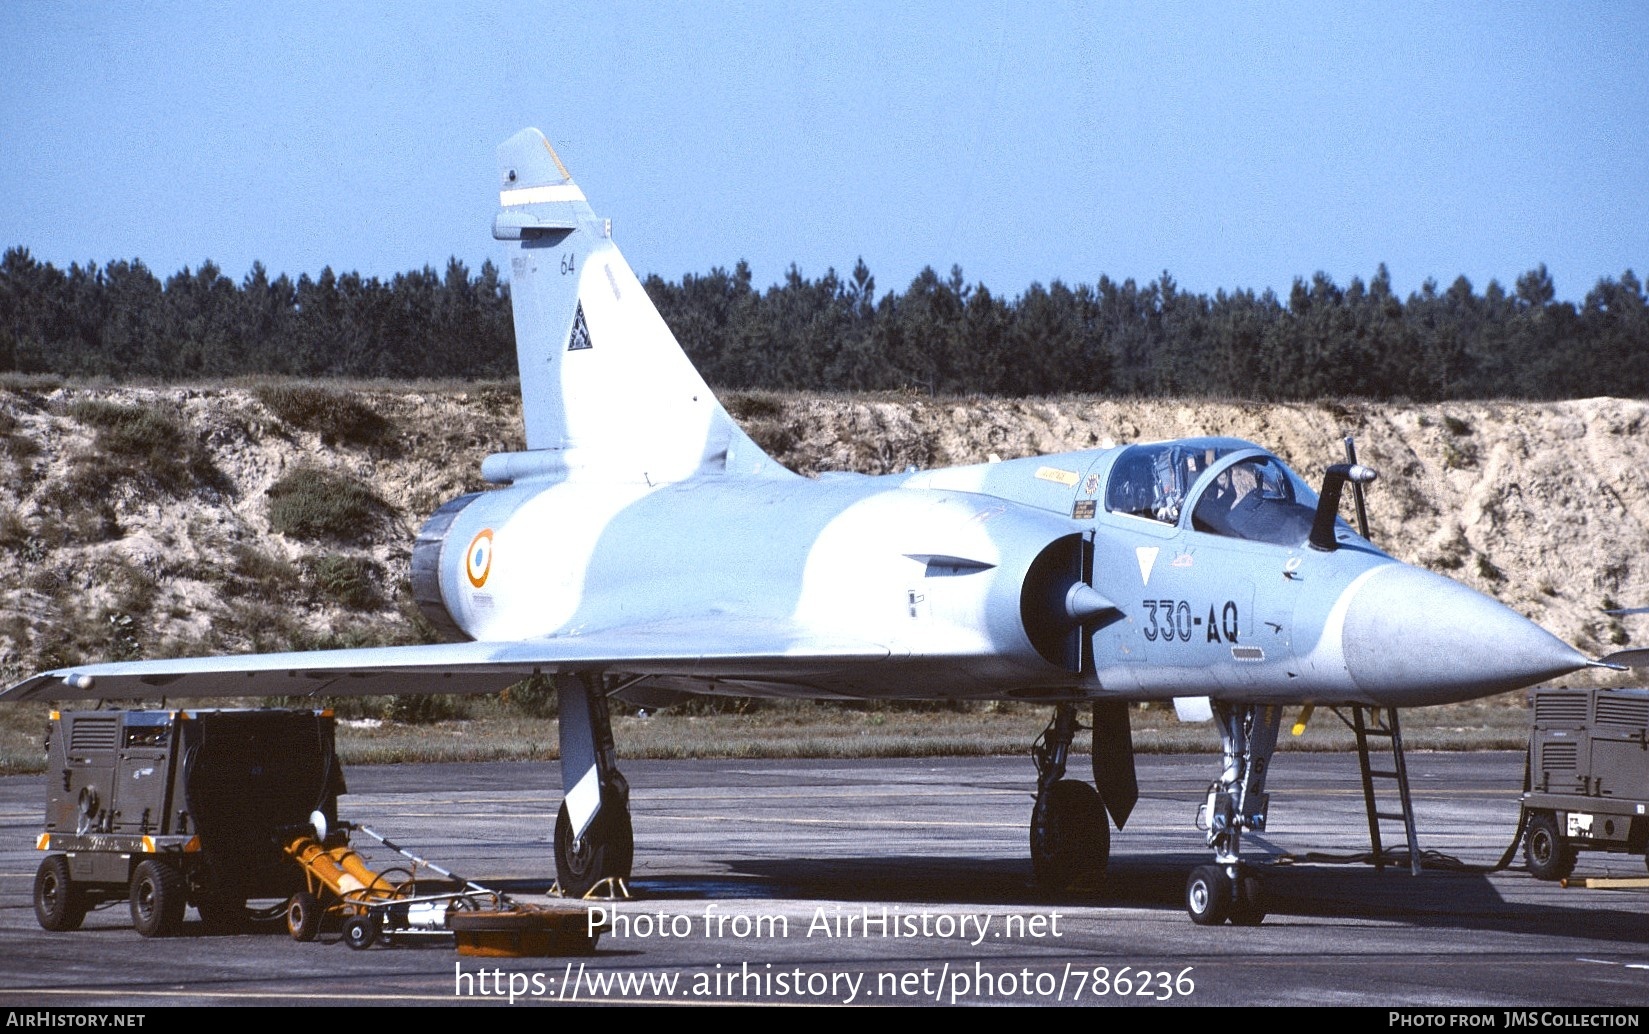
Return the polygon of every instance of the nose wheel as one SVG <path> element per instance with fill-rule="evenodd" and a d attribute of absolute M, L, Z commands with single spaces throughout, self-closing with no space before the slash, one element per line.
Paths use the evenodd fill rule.
<path fill-rule="evenodd" d="M 1262 924 L 1267 914 L 1263 899 L 1262 883 L 1259 876 L 1241 870 L 1233 888 L 1233 906 L 1228 918 L 1231 925 L 1248 926 L 1256 926 Z"/>
<path fill-rule="evenodd" d="M 1215 926 L 1228 922 L 1238 926 L 1259 926 L 1266 917 L 1260 878 L 1241 866 L 1202 865 L 1193 869 L 1187 880 L 1185 901 L 1188 914 L 1196 925 Z M 1229 867 L 1238 870 L 1234 879 L 1228 871 Z"/>
<path fill-rule="evenodd" d="M 1186 909 L 1192 920 L 1196 925 L 1211 926 L 1224 924 L 1230 912 L 1232 893 L 1232 884 L 1221 866 L 1203 865 L 1193 869 L 1188 878 L 1186 888 Z"/>

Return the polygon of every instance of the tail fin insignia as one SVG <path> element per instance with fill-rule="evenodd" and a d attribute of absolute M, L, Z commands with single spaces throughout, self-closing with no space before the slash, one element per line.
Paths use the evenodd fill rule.
<path fill-rule="evenodd" d="M 573 351 L 589 349 L 593 347 L 584 314 L 582 304 L 580 304 L 577 309 L 573 326 L 570 336 L 567 351 Z"/>

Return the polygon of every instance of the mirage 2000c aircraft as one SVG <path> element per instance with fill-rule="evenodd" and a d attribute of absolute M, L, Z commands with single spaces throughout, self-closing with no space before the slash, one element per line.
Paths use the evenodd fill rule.
<path fill-rule="evenodd" d="M 481 471 L 494 488 L 448 501 L 424 525 L 413 548 L 412 579 L 419 606 L 455 642 L 407 647 L 92 664 L 43 672 L 4 691 L 7 701 L 494 692 L 534 673 L 552 677 L 558 692 L 564 797 L 554 835 L 560 888 L 573 895 L 630 871 L 633 849 L 627 785 L 616 766 L 608 698 L 656 705 L 687 693 L 800 698 L 1040 701 L 1053 710 L 1039 743 L 1030 846 L 1036 879 L 1054 887 L 1100 870 L 1137 797 L 1127 704 L 1176 699 L 1216 718 L 1225 754 L 1203 814 L 1215 862 L 1192 871 L 1186 906 L 1198 923 L 1261 921 L 1258 881 L 1241 866 L 1241 835 L 1265 828 L 1266 778 L 1284 705 L 1419 706 L 1514 690 L 1595 663 L 1508 608 L 1446 578 L 1394 561 L 1336 517 L 1342 489 L 1374 477 L 1365 466 L 1334 464 L 1314 488 L 1265 448 L 1232 438 L 1198 438 L 891 475 L 801 477 L 779 466 L 740 429 L 697 373 L 543 134 L 529 128 L 499 147 L 499 207 L 492 230 L 507 251 L 528 450 L 488 456 Z M 1066 777 L 1067 755 L 1084 706 L 1094 726 L 1094 784 Z"/>

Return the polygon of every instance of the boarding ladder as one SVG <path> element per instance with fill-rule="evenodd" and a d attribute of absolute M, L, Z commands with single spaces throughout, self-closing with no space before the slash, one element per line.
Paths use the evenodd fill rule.
<path fill-rule="evenodd" d="M 1406 838 L 1411 874 L 1418 875 L 1422 868 L 1397 708 L 1380 709 L 1353 704 L 1351 726 L 1356 736 L 1373 860 L 1376 870 L 1383 870 L 1386 863 L 1381 834 L 1381 821 L 1401 821 Z M 1376 796 L 1375 779 L 1395 781 L 1401 811 L 1382 811 Z M 1363 483 L 1353 482 L 1352 487 L 1359 533 L 1366 539 L 1370 538 Z M 1389 741 L 1391 769 L 1375 769 L 1371 762 L 1369 744 L 1370 738 Z M 1344 440 L 1346 463 L 1357 464 L 1354 439 L 1348 435 Z"/>
<path fill-rule="evenodd" d="M 1423 868 L 1418 843 L 1411 796 L 1397 709 L 1367 707 L 1353 704 L 1351 726 L 1356 736 L 1364 797 L 1369 829 L 1373 863 L 1381 871 L 1387 862 L 1382 841 L 1382 822 L 1401 822 L 1406 839 L 1411 873 L 1418 876 Z M 1376 780 L 1394 782 L 1400 810 L 1382 809 L 1376 790 Z M 1370 747 L 1370 740 L 1384 740 L 1389 748 L 1390 768 L 1375 768 Z M 1387 785 L 1384 791 L 1389 802 L 1391 786 Z M 1386 755 L 1382 750 L 1379 762 L 1384 763 Z"/>

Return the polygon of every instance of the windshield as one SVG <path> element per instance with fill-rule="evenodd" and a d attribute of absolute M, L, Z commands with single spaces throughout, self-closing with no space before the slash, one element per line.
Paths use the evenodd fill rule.
<path fill-rule="evenodd" d="M 1108 510 L 1172 524 L 1178 523 L 1184 503 L 1201 477 L 1220 458 L 1236 450 L 1230 446 L 1212 446 L 1180 442 L 1131 446 L 1118 458 L 1112 470 L 1107 491 L 1106 505 Z"/>
<path fill-rule="evenodd" d="M 1239 460 L 1214 475 L 1196 503 L 1192 517 L 1192 526 L 1198 530 L 1231 537 L 1291 546 L 1301 544 L 1308 538 L 1315 514 L 1317 499 L 1310 489 L 1301 483 L 1275 457 L 1257 456 Z"/>
<path fill-rule="evenodd" d="M 1290 546 L 1303 545 L 1309 537 L 1318 503 L 1318 494 L 1279 459 L 1250 444 L 1230 439 L 1192 439 L 1132 446 L 1121 452 L 1112 468 L 1106 492 L 1106 508 L 1111 511 L 1227 537 Z M 1345 521 L 1337 521 L 1336 530 L 1341 541 L 1356 537 Z"/>

